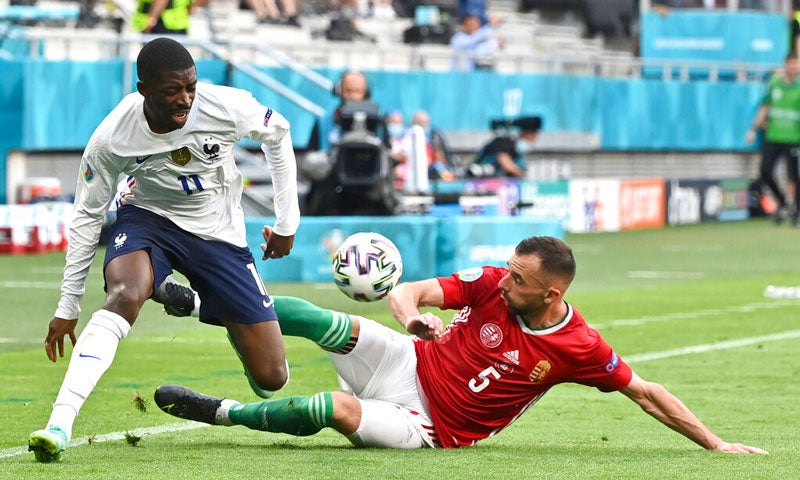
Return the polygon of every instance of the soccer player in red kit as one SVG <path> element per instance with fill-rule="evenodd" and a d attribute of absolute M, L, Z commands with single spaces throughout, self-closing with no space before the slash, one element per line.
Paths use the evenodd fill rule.
<path fill-rule="evenodd" d="M 207 396 L 182 386 L 168 385 L 157 388 L 154 399 L 161 409 L 177 417 L 218 425 L 243 425 L 253 429 L 304 436 L 313 434 L 328 426 L 335 429 L 357 446 L 394 448 L 455 447 L 468 446 L 495 434 L 515 421 L 554 385 L 570 382 L 591 386 L 605 392 L 620 391 L 662 423 L 707 449 L 733 453 L 768 453 L 760 448 L 724 441 L 713 433 L 678 399 L 659 384 L 640 379 L 564 297 L 577 271 L 572 251 L 563 241 L 549 236 L 529 237 L 518 244 L 507 268 L 485 267 L 466 270 L 449 276 L 399 284 L 387 297 L 394 318 L 412 335 L 403 335 L 370 319 L 322 309 L 300 298 L 274 297 L 283 335 L 307 337 L 327 351 L 339 377 L 342 390 L 245 404 L 229 399 Z M 458 311 L 446 329 L 438 316 L 419 310 L 425 306 Z"/>

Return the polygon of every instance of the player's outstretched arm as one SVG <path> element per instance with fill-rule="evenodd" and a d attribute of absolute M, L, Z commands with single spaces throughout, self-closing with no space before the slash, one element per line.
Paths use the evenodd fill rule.
<path fill-rule="evenodd" d="M 643 410 L 670 428 L 680 433 L 704 448 L 729 453 L 745 453 L 768 454 L 766 450 L 737 443 L 729 443 L 724 441 L 716 435 L 676 397 L 667 391 L 664 387 L 657 383 L 645 381 L 634 373 L 629 385 L 619 391 L 638 404 Z"/>
<path fill-rule="evenodd" d="M 394 287 L 387 297 L 393 317 L 410 333 L 426 340 L 430 340 L 439 336 L 443 330 L 443 323 L 440 318 L 428 312 L 424 314 L 418 309 L 423 306 L 439 307 L 443 305 L 444 299 L 442 288 L 437 279 L 428 279 L 423 281 L 401 283 Z"/>

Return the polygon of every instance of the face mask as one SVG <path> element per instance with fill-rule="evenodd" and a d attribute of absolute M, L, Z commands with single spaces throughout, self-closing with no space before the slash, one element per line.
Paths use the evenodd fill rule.
<path fill-rule="evenodd" d="M 531 151 L 533 146 L 530 142 L 524 139 L 518 139 L 515 144 L 515 148 L 519 156 L 520 155 L 525 155 Z"/>
<path fill-rule="evenodd" d="M 398 138 L 402 136 L 405 130 L 404 126 L 401 124 L 389 124 L 387 127 L 387 131 L 391 138 Z"/>

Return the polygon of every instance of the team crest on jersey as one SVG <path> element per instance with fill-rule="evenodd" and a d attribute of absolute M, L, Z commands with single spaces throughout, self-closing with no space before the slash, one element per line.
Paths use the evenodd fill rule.
<path fill-rule="evenodd" d="M 490 349 L 495 348 L 501 344 L 503 339 L 503 332 L 498 325 L 491 323 L 485 323 L 480 330 L 480 338 L 483 345 Z"/>
<path fill-rule="evenodd" d="M 204 139 L 203 152 L 207 155 L 207 159 L 210 160 L 218 157 L 219 155 L 220 147 L 219 143 L 214 143 L 214 137 L 209 137 Z"/>
<path fill-rule="evenodd" d="M 181 166 L 186 165 L 191 159 L 191 153 L 188 148 L 185 146 L 171 152 L 171 158 L 173 162 Z"/>
<path fill-rule="evenodd" d="M 551 365 L 549 361 L 545 360 L 540 360 L 529 375 L 529 379 L 534 383 L 538 383 L 542 382 L 551 369 Z"/>
<path fill-rule="evenodd" d="M 476 280 L 482 276 L 483 271 L 482 267 L 474 267 L 472 268 L 465 269 L 458 272 L 457 273 L 459 280 L 466 282 L 471 282 Z"/>

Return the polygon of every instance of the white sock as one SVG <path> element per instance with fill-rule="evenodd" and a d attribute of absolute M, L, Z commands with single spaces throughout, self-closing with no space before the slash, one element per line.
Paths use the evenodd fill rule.
<path fill-rule="evenodd" d="M 95 312 L 80 335 L 71 356 L 68 368 L 55 402 L 48 426 L 58 426 L 66 432 L 68 440 L 72 435 L 72 426 L 83 404 L 113 360 L 120 340 L 126 337 L 131 328 L 128 322 L 118 314 L 102 309 Z"/>
<path fill-rule="evenodd" d="M 215 421 L 217 425 L 230 426 L 234 425 L 230 419 L 229 414 L 230 410 L 235 406 L 240 405 L 240 403 L 234 400 L 228 399 L 223 399 L 215 414 Z"/>

